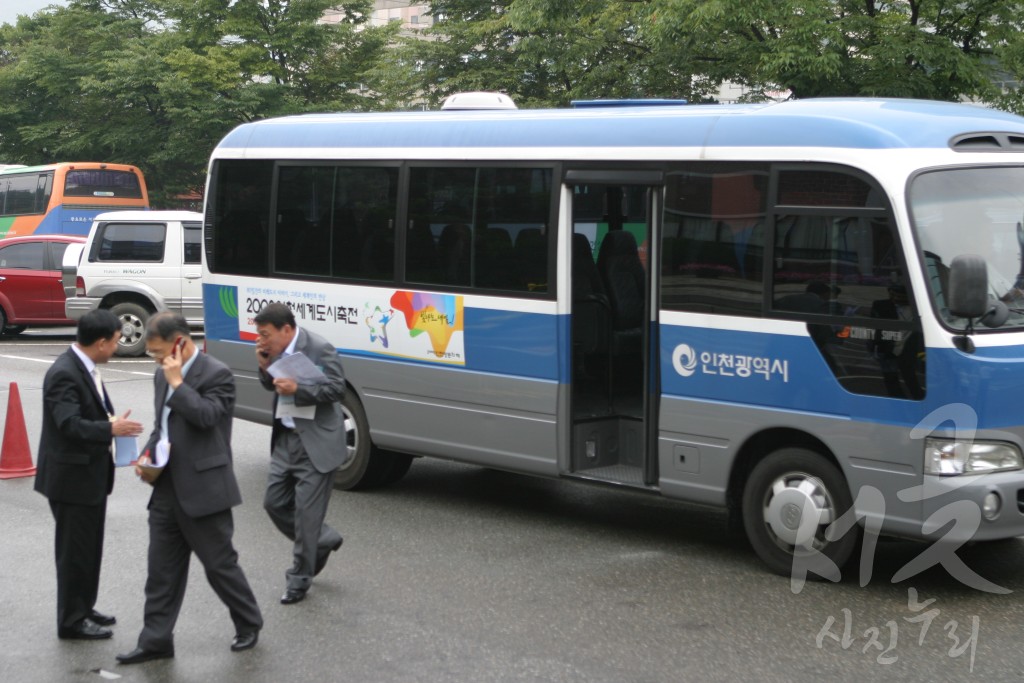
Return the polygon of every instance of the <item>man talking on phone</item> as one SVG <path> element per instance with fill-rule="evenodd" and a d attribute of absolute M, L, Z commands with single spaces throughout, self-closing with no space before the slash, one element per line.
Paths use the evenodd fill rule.
<path fill-rule="evenodd" d="M 346 458 L 344 421 L 339 403 L 345 392 L 345 382 L 340 359 L 334 346 L 315 333 L 298 327 L 291 309 L 281 303 L 270 303 L 254 317 L 258 335 L 256 355 L 261 383 L 268 390 L 275 392 L 270 468 L 264 506 L 276 527 L 293 542 L 293 564 L 286 572 L 286 589 L 280 601 L 287 605 L 303 601 L 315 576 L 324 568 L 330 555 L 342 545 L 342 535 L 324 522 L 332 488 L 334 472 Z M 322 374 L 321 381 L 301 382 L 287 376 L 272 377 L 271 366 L 279 360 L 297 353 L 303 354 Z"/>
<path fill-rule="evenodd" d="M 232 463 L 231 431 L 235 394 L 234 377 L 227 366 L 201 352 L 191 339 L 189 327 L 183 316 L 165 311 L 149 319 L 146 337 L 147 353 L 161 366 L 155 375 L 155 426 L 139 461 L 150 460 L 161 467 L 136 467 L 136 474 L 154 487 L 149 504 L 148 572 L 145 588 L 144 626 L 134 651 L 116 656 L 122 665 L 174 657 L 173 631 L 184 597 L 191 553 L 195 554 L 203 566 L 210 586 L 228 609 L 236 633 L 229 649 L 240 652 L 256 645 L 263 620 L 254 595 L 238 562 L 238 555 L 232 544 L 233 520 L 231 508 L 242 502 Z"/>

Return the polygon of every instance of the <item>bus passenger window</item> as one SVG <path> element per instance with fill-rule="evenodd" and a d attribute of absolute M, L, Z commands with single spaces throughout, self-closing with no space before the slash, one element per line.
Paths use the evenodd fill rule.
<path fill-rule="evenodd" d="M 282 165 L 279 171 L 275 249 L 275 270 L 285 274 L 320 277 L 380 280 L 392 280 L 394 276 L 394 230 L 397 201 L 397 168 L 316 165 L 312 166 Z"/>
<path fill-rule="evenodd" d="M 265 276 L 269 274 L 269 223 L 274 161 L 217 160 L 211 171 L 211 186 L 206 218 L 207 224 L 204 230 L 208 266 L 212 272 L 245 275 Z"/>
<path fill-rule="evenodd" d="M 761 313 L 763 285 L 762 281 L 768 177 L 768 164 L 708 163 L 685 165 L 667 176 L 662 245 L 662 304 L 666 309 L 758 317 Z"/>
<path fill-rule="evenodd" d="M 839 384 L 851 393 L 915 400 L 925 397 L 924 349 L 921 331 L 906 277 L 898 237 L 891 226 L 881 193 L 858 175 L 830 170 L 787 170 L 779 173 L 778 203 L 775 208 L 771 316 L 806 320 L 810 337 Z"/>
<path fill-rule="evenodd" d="M 551 219 L 553 194 L 551 169 L 535 168 L 444 167 L 444 168 L 411 168 L 408 228 L 406 234 L 406 279 L 412 283 L 515 292 L 548 292 L 548 225 Z"/>

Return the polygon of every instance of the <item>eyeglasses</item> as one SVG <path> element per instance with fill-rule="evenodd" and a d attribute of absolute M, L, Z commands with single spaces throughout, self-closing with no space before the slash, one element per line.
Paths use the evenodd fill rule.
<path fill-rule="evenodd" d="M 148 357 L 156 359 L 162 357 L 160 356 L 164 355 L 157 351 L 148 349 L 144 352 Z"/>

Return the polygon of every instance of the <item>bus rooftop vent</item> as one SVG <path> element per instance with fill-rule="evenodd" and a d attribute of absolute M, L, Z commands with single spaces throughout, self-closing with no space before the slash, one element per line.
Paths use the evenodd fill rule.
<path fill-rule="evenodd" d="M 574 100 L 570 102 L 571 108 L 625 107 L 654 106 L 679 106 L 688 104 L 687 100 L 681 99 L 598 99 L 594 100 Z"/>
<path fill-rule="evenodd" d="M 1016 133 L 990 132 L 979 132 L 959 135 L 950 140 L 950 146 L 954 151 L 965 152 L 982 152 L 986 151 L 1005 152 L 1019 152 L 1024 151 L 1024 134 Z"/>
<path fill-rule="evenodd" d="M 465 92 L 454 94 L 446 98 L 442 105 L 440 110 L 449 111 L 486 110 L 514 110 L 518 108 L 511 98 L 505 94 L 494 92 Z"/>

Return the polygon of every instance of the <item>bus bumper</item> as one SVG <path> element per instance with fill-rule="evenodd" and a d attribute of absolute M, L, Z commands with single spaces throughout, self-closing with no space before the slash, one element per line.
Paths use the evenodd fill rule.
<path fill-rule="evenodd" d="M 75 320 L 79 320 L 87 313 L 98 308 L 101 302 L 101 298 L 89 297 L 75 297 L 66 299 L 65 306 L 65 314 L 68 319 Z"/>
<path fill-rule="evenodd" d="M 963 475 L 951 477 L 925 477 L 925 485 L 922 489 L 922 532 L 925 538 L 957 542 L 1000 540 L 1024 535 L 1024 472 L 1018 470 L 979 475 Z"/>

